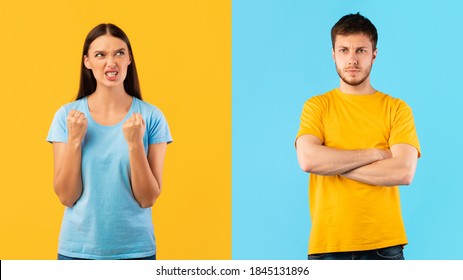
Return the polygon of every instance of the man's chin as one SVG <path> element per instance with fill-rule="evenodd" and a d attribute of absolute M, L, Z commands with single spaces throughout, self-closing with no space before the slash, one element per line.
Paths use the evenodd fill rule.
<path fill-rule="evenodd" d="M 344 83 L 345 83 L 351 86 L 358 86 L 362 84 L 365 80 L 351 80 L 343 79 Z"/>
<path fill-rule="evenodd" d="M 345 77 L 341 77 L 341 78 L 343 81 L 345 83 L 351 86 L 358 86 L 362 84 L 367 80 L 368 76 L 361 78 L 355 78 L 349 79 Z"/>

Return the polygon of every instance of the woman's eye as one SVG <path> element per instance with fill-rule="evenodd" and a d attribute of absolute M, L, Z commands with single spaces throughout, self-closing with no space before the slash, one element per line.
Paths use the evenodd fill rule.
<path fill-rule="evenodd" d="M 117 51 L 116 56 L 123 56 L 125 53 L 122 51 L 118 52 Z"/>
<path fill-rule="evenodd" d="M 105 55 L 102 53 L 99 53 L 95 54 L 95 57 L 102 57 Z"/>

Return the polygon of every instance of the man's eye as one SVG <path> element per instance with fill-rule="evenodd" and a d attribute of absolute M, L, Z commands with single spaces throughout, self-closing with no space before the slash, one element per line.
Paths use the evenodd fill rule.
<path fill-rule="evenodd" d="M 340 49 L 341 54 L 342 53 L 346 53 L 348 51 L 345 49 Z"/>
<path fill-rule="evenodd" d="M 361 49 L 356 52 L 360 53 L 364 53 L 367 51 L 363 49 Z"/>

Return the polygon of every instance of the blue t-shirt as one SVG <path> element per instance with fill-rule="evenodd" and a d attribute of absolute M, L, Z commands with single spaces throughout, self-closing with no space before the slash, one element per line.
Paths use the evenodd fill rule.
<path fill-rule="evenodd" d="M 110 126 L 104 126 L 97 123 L 93 120 L 89 111 L 86 97 L 65 105 L 56 112 L 48 134 L 47 141 L 52 142 L 67 142 L 67 117 L 70 110 L 74 109 L 84 113 L 88 121 L 87 131 L 82 146 L 82 177 L 83 189 L 82 194 L 73 207 L 66 207 L 60 233 L 58 253 L 70 257 L 93 259 L 116 259 L 139 258 L 150 256 L 156 254 L 156 249 L 151 208 L 141 208 L 132 192 L 130 180 L 131 175 L 128 148 L 122 129 L 123 123 L 134 113 L 141 113 L 146 123 L 146 129 L 143 140 L 146 153 L 148 153 L 148 145 L 152 144 L 172 141 L 168 125 L 161 111 L 155 107 L 134 97 L 129 111 L 124 119 L 116 125 Z"/>

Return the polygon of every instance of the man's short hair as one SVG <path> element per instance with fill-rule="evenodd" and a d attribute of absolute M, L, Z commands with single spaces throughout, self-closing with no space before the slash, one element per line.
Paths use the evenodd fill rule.
<path fill-rule="evenodd" d="M 372 24 L 370 20 L 359 13 L 354 14 L 349 14 L 344 16 L 332 27 L 331 32 L 331 37 L 333 50 L 335 46 L 336 35 L 349 35 L 361 33 L 369 37 L 372 44 L 373 50 L 375 50 L 377 45 L 378 37 L 377 31 L 376 27 Z"/>

